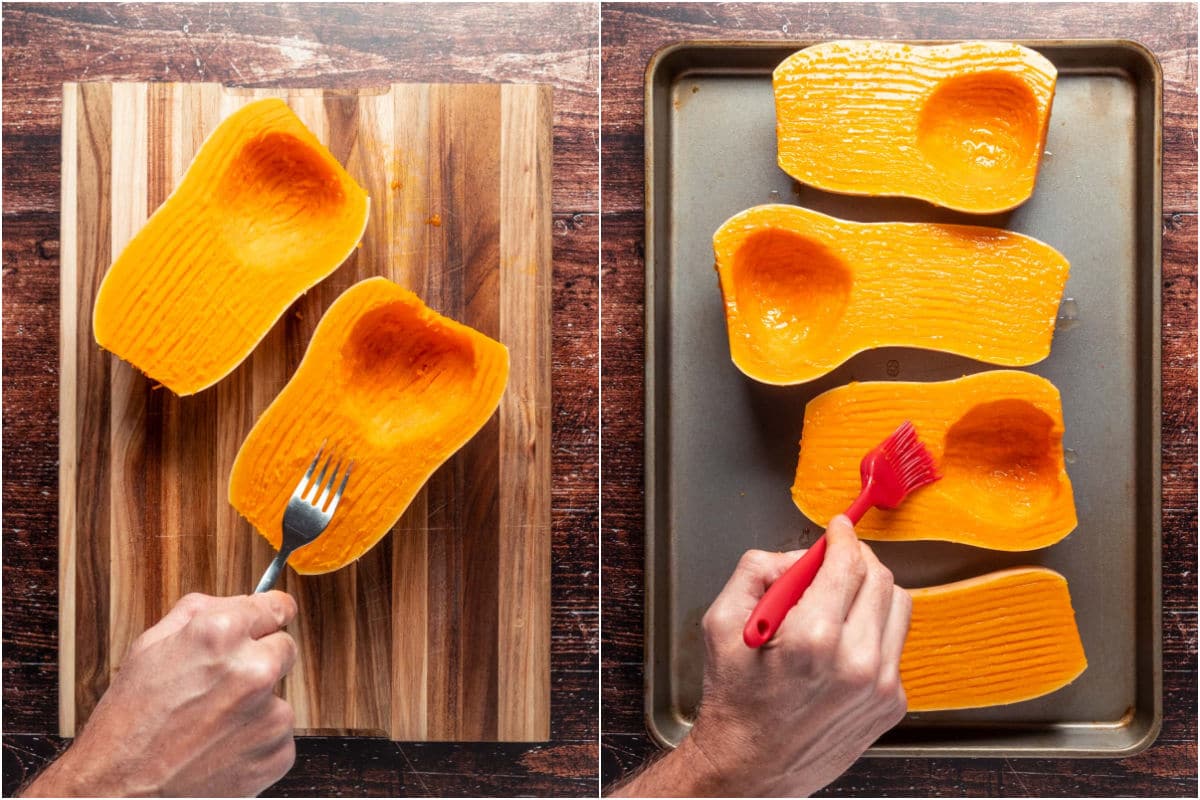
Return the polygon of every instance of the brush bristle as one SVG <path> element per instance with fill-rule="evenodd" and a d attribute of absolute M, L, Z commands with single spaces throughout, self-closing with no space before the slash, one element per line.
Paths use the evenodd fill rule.
<path fill-rule="evenodd" d="M 884 457 L 900 478 L 906 492 L 912 491 L 935 481 L 940 478 L 933 458 L 925 446 L 921 443 L 911 422 L 906 421 L 882 444 L 882 452 Z"/>

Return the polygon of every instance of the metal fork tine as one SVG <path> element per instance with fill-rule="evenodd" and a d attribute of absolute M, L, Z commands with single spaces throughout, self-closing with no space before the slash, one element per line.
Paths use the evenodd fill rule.
<path fill-rule="evenodd" d="M 322 443 L 315 457 L 299 483 L 293 493 L 295 496 L 303 493 L 320 459 L 328 440 L 326 438 Z"/>
<path fill-rule="evenodd" d="M 320 482 L 312 496 L 312 505 L 321 511 L 325 511 L 325 500 L 329 500 L 329 484 L 337 480 L 337 470 L 342 468 L 342 463 L 338 462 L 334 474 L 329 478 L 329 483 L 325 483 L 325 469 L 320 474 Z M 329 460 L 331 462 L 335 460 L 331 456 Z M 323 492 L 322 486 L 325 487 Z"/>
<path fill-rule="evenodd" d="M 329 507 L 326 513 L 332 515 L 338 504 L 348 481 L 351 472 L 354 466 L 354 462 L 352 460 L 348 465 L 344 476 L 341 483 L 333 497 Z"/>
<path fill-rule="evenodd" d="M 304 499 L 314 505 L 318 505 L 315 501 L 325 480 L 325 477 L 334 458 L 334 454 L 331 452 L 325 461 L 318 476 L 309 489 L 305 494 Z"/>
<path fill-rule="evenodd" d="M 347 458 L 345 453 L 338 454 L 336 445 L 331 447 L 327 438 L 322 444 L 285 508 L 282 523 L 283 535 L 278 552 L 255 588 L 256 593 L 267 591 L 273 587 L 293 551 L 310 543 L 326 530 L 337 507 L 355 463 Z M 325 459 L 315 480 L 313 476 L 324 455 Z M 346 463 L 346 471 L 342 473 L 342 465 Z"/>
<path fill-rule="evenodd" d="M 334 483 L 337 483 L 337 474 L 342 472 L 342 461 L 338 458 L 337 467 L 333 474 L 329 476 L 329 483 L 326 483 L 324 492 L 320 493 L 320 500 L 317 501 L 316 506 L 320 509 L 324 509 L 326 503 L 329 503 L 329 495 L 334 489 Z"/>
<path fill-rule="evenodd" d="M 318 507 L 318 509 L 324 509 L 325 505 L 329 500 L 329 495 L 334 489 L 334 485 L 337 481 L 337 474 L 342 472 L 342 460 L 338 459 L 336 468 L 334 468 L 334 474 L 329 476 L 329 483 L 325 483 L 325 489 L 320 495 L 320 499 L 316 501 L 313 505 Z"/>

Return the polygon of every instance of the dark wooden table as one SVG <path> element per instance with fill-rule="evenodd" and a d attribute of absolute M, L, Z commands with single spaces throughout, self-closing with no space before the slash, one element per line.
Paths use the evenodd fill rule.
<path fill-rule="evenodd" d="M 601 26 L 603 63 L 602 128 L 602 352 L 603 504 L 602 783 L 607 786 L 655 752 L 642 718 L 643 508 L 643 76 L 651 55 L 665 43 L 693 39 L 817 40 L 841 37 L 931 39 L 994 38 L 1133 38 L 1153 49 L 1164 71 L 1162 436 L 1164 725 L 1156 744 L 1138 756 L 1120 760 L 864 759 L 824 792 L 839 795 L 1147 795 L 1196 797 L 1197 787 L 1197 535 L 1196 466 L 1197 394 L 1196 5 L 955 5 L 783 4 L 699 4 L 603 5 Z"/>
<path fill-rule="evenodd" d="M 296 766 L 270 793 L 310 795 L 595 795 L 597 788 L 597 402 L 598 100 L 597 6 L 593 5 L 381 5 L 5 5 L 3 13 L 3 226 L 3 568 L 3 792 L 10 795 L 65 745 L 57 736 L 57 450 L 61 84 L 65 81 L 104 80 L 215 81 L 238 86 L 357 87 L 396 82 L 520 82 L 554 84 L 553 501 L 552 742 L 537 745 L 397 743 L 379 739 L 307 738 L 300 740 Z"/>

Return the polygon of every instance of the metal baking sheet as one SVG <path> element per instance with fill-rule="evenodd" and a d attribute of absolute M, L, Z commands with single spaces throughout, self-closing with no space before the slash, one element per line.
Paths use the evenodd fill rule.
<path fill-rule="evenodd" d="M 732 214 L 759 203 L 788 201 L 846 219 L 983 223 L 1030 234 L 1062 250 L 1072 265 L 1050 357 L 1029 369 L 1058 385 L 1064 401 L 1066 457 L 1079 513 L 1079 527 L 1058 545 L 1028 553 L 1002 553 L 937 542 L 878 543 L 874 547 L 902 585 L 913 587 L 948 582 L 1023 563 L 1045 565 L 1067 576 L 1089 667 L 1072 685 L 1041 698 L 1001 707 L 910 715 L 868 752 L 887 756 L 1126 756 L 1146 748 L 1158 734 L 1161 718 L 1160 567 L 1160 489 L 1161 69 L 1150 52 L 1132 41 L 1023 41 L 1048 57 L 1060 71 L 1043 164 L 1033 198 L 1011 213 L 981 217 L 935 208 L 919 201 L 830 195 L 796 183 L 777 167 L 771 71 L 786 55 L 815 42 L 769 43 L 687 42 L 664 48 L 650 62 L 646 78 L 646 523 L 647 527 L 646 710 L 648 729 L 662 744 L 675 745 L 686 733 L 699 698 L 704 657 L 699 620 L 746 548 L 780 550 L 809 545 L 821 531 L 796 509 L 789 497 L 805 403 L 826 389 L 855 380 L 943 380 L 991 368 L 977 361 L 925 351 L 891 347 L 861 354 L 818 381 L 795 387 L 767 387 L 745 377 L 731 364 L 711 244 L 712 233 Z"/>

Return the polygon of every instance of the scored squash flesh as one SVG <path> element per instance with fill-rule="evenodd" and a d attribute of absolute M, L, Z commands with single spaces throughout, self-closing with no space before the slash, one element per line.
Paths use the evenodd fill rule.
<path fill-rule="evenodd" d="M 912 422 L 920 439 L 937 463 L 942 479 L 911 493 L 897 509 L 869 509 L 855 528 L 862 538 L 874 540 L 938 539 L 1003 551 L 1033 550 L 1057 543 L 1078 525 L 1071 483 L 1065 468 L 1062 446 L 1063 416 L 1059 391 L 1046 379 L 1026 372 L 997 370 L 942 382 L 860 382 L 838 387 L 813 398 L 806 406 L 792 497 L 799 510 L 821 525 L 843 510 L 861 489 L 859 466 L 862 457 L 906 420 Z"/>
<path fill-rule="evenodd" d="M 1075 619 L 1066 579 L 1058 573 L 1040 566 L 1009 569 L 950 584 L 910 590 L 913 603 L 910 627 L 900 662 L 900 672 L 910 712 L 959 709 L 1008 704 L 1044 695 L 1070 684 L 1087 668 L 1087 661 Z"/>
<path fill-rule="evenodd" d="M 354 461 L 353 471 L 332 521 L 319 538 L 292 554 L 288 564 L 300 574 L 326 573 L 356 560 L 388 532 L 433 472 L 487 422 L 497 407 L 509 376 L 508 348 L 472 328 L 442 316 L 425 306 L 415 294 L 379 276 L 362 281 L 347 289 L 325 313 L 294 376 L 257 421 L 236 455 L 229 486 L 229 502 L 276 548 L 280 547 L 282 515 L 294 488 L 325 440 L 329 449 Z"/>
<path fill-rule="evenodd" d="M 780 63 L 773 73 L 779 166 L 792 177 L 822 190 L 858 195 L 911 197 L 972 214 L 1006 211 L 1026 201 L 1033 191 L 1046 140 L 1057 75 L 1055 67 L 1037 52 L 1013 43 L 979 41 L 927 46 L 875 41 L 833 41 L 805 48 Z"/>
<path fill-rule="evenodd" d="M 945 351 L 1004 366 L 1029 365 L 1048 356 L 1059 304 L 1069 271 L 1068 261 L 1051 246 L 1024 235 L 986 227 L 927 223 L 863 223 L 844 221 L 797 206 L 774 204 L 751 208 L 728 219 L 714 235 L 714 248 L 733 362 L 749 377 L 770 384 L 797 384 L 821 377 L 860 351 L 883 346 L 907 346 Z"/>
<path fill-rule="evenodd" d="M 178 186 L 122 251 L 104 277 L 94 306 L 93 325 L 96 342 L 180 396 L 192 394 L 213 385 L 242 362 L 296 298 L 333 272 L 354 251 L 368 220 L 368 196 L 280 98 L 252 102 L 227 117 L 205 141 Z"/>

